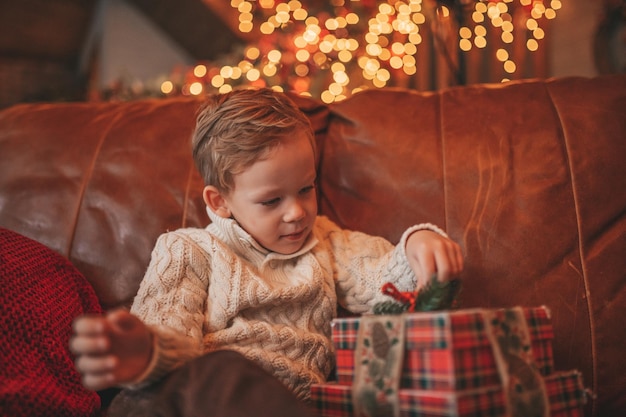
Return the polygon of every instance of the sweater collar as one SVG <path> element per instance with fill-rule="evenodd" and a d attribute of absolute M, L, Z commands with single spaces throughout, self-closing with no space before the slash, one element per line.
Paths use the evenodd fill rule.
<path fill-rule="evenodd" d="M 205 208 L 212 223 L 206 228 L 219 239 L 225 243 L 240 255 L 256 263 L 261 264 L 273 259 L 285 260 L 295 258 L 310 251 L 318 242 L 317 238 L 311 232 L 302 248 L 296 252 L 291 254 L 281 254 L 274 252 L 268 250 L 262 246 L 232 218 L 224 218 L 216 214 L 208 207 Z"/>

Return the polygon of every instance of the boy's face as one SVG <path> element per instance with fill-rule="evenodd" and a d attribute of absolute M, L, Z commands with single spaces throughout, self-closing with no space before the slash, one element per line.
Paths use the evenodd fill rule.
<path fill-rule="evenodd" d="M 283 141 L 265 157 L 234 176 L 234 188 L 226 195 L 220 195 L 221 205 L 215 212 L 222 217 L 232 217 L 259 243 L 268 250 L 283 254 L 290 254 L 298 251 L 303 245 L 311 232 L 317 213 L 317 203 L 315 187 L 316 172 L 313 150 L 305 134 L 296 131 L 288 139 Z M 207 199 L 205 188 L 205 200 Z"/>

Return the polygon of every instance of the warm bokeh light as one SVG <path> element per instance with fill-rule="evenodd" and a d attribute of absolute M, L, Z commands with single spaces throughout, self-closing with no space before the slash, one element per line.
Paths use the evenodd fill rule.
<path fill-rule="evenodd" d="M 189 89 L 190 94 L 195 95 L 199 95 L 202 93 L 203 89 L 203 84 L 199 82 L 192 82 L 194 83 L 190 84 Z"/>
<path fill-rule="evenodd" d="M 193 72 L 196 77 L 200 78 L 204 77 L 207 73 L 207 67 L 204 65 L 200 64 L 195 67 Z"/>
<path fill-rule="evenodd" d="M 161 85 L 161 92 L 166 95 L 167 95 L 173 92 L 174 90 L 174 86 L 172 82 L 170 81 L 164 81 Z"/>
<path fill-rule="evenodd" d="M 562 7 L 561 0 L 457 0 L 453 1 L 423 0 L 336 0 L 322 1 L 288 0 L 225 0 L 238 14 L 239 30 L 244 33 L 255 32 L 261 39 L 214 62 L 205 62 L 192 66 L 185 75 L 160 82 L 160 92 L 164 95 L 184 94 L 198 95 L 248 86 L 267 86 L 318 98 L 327 103 L 339 101 L 363 89 L 398 85 L 397 80 L 417 75 L 419 67 L 432 64 L 420 48 L 441 47 L 440 43 L 452 39 L 450 54 L 490 54 L 492 60 L 501 65 L 502 74 L 497 77 L 505 81 L 519 77 L 514 42 L 521 42 L 529 54 L 544 48 L 547 26 Z M 461 8 L 464 19 L 458 19 L 455 15 Z M 430 43 L 423 45 L 425 39 Z"/>

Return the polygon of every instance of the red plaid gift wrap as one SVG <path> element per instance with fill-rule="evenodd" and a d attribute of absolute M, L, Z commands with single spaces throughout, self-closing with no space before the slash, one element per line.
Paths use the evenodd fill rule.
<path fill-rule="evenodd" d="M 400 417 L 472 417 L 476 416 L 505 417 L 507 413 L 505 397 L 501 386 L 490 386 L 471 390 L 447 391 L 401 389 L 399 393 L 400 411 Z M 581 374 L 577 371 L 555 373 L 544 378 L 550 413 L 550 417 L 584 417 L 583 407 L 586 401 L 586 393 L 583 386 Z M 313 385 L 311 389 L 311 398 L 322 417 L 352 417 L 353 409 L 350 386 L 333 383 Z"/>
<path fill-rule="evenodd" d="M 480 308 L 442 312 L 414 313 L 405 314 L 405 347 L 403 369 L 400 387 L 405 388 L 446 391 L 465 390 L 491 386 L 500 384 L 500 377 L 491 343 L 486 333 L 483 311 Z M 550 319 L 549 310 L 545 307 L 523 308 L 531 340 L 531 346 L 534 362 L 541 375 L 546 376 L 554 371 L 552 344 L 554 334 Z M 359 325 L 359 318 L 341 318 L 333 321 L 332 330 L 332 338 L 336 353 L 336 363 L 337 381 L 341 384 L 352 385 L 354 377 L 354 355 Z"/>

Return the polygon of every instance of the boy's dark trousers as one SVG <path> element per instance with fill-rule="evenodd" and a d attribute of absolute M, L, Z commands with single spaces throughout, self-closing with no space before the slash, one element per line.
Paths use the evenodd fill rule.
<path fill-rule="evenodd" d="M 107 413 L 107 417 L 268 417 L 313 417 L 317 416 L 313 409 L 298 399 L 280 382 L 257 365 L 234 351 L 217 351 L 209 353 L 189 362 L 173 372 L 158 383 L 140 390 L 124 390 L 114 398 Z"/>

